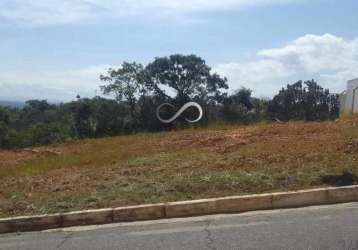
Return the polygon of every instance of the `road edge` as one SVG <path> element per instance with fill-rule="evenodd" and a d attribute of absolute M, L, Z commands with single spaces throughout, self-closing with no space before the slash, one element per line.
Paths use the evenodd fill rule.
<path fill-rule="evenodd" d="M 198 216 L 214 214 L 237 213 L 260 210 L 291 208 L 353 202 L 358 201 L 358 185 L 353 186 L 321 188 L 286 192 L 271 193 L 251 195 L 225 197 L 187 201 L 173 202 L 124 207 L 93 210 L 86 210 L 66 213 L 62 213 L 47 215 L 27 216 L 7 218 L 0 219 L 0 233 L 7 233 L 33 231 L 37 231 L 74 226 L 92 225 L 150 220 L 173 218 Z"/>

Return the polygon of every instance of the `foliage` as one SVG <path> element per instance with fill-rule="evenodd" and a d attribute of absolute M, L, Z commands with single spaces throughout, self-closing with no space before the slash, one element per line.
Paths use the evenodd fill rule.
<path fill-rule="evenodd" d="M 105 85 L 101 85 L 101 89 L 105 95 L 114 94 L 116 99 L 118 102 L 125 101 L 129 107 L 132 120 L 136 122 L 137 114 L 137 108 L 136 110 L 137 100 L 138 96 L 146 94 L 146 89 L 144 85 L 144 70 L 142 64 L 124 62 L 121 67 L 116 70 L 111 68 L 108 71 L 108 76 L 101 75 L 100 79 L 109 84 Z"/>
<path fill-rule="evenodd" d="M 291 85 L 287 85 L 287 89 L 283 88 L 270 102 L 268 107 L 268 111 L 272 118 L 274 118 L 285 121 L 294 119 L 297 120 L 305 120 L 310 121 L 331 119 L 335 119 L 339 114 L 339 106 L 338 95 L 330 93 L 328 89 L 324 89 L 313 80 L 308 81 L 304 81 L 304 87 L 301 80 Z"/>
<path fill-rule="evenodd" d="M 211 74 L 211 69 L 202 58 L 192 55 L 186 56 L 178 54 L 166 57 L 157 58 L 146 67 L 147 85 L 154 93 L 163 98 L 172 101 L 174 104 L 181 105 L 191 100 L 196 100 L 202 103 L 208 103 L 212 101 L 220 102 L 224 95 L 221 91 L 223 89 L 228 89 L 227 80 L 216 73 Z M 174 98 L 167 94 L 166 88 L 169 88 L 171 92 L 174 92 Z"/>
<path fill-rule="evenodd" d="M 272 100 L 268 100 L 252 97 L 252 91 L 244 87 L 230 94 L 224 91 L 228 88 L 226 78 L 214 73 L 201 57 L 193 55 L 174 55 L 167 57 L 157 58 L 146 66 L 136 63 L 125 62 L 117 69 L 109 69 L 107 74 L 99 76 L 104 84 L 100 87 L 104 95 L 112 95 L 115 99 L 106 99 L 101 97 L 85 98 L 78 96 L 76 101 L 58 104 L 51 104 L 44 100 L 28 100 L 23 108 L 0 108 L 0 148 L 8 148 L 27 147 L 57 143 L 72 139 L 95 138 L 143 132 L 151 132 L 183 128 L 190 126 L 181 120 L 169 125 L 165 125 L 159 122 L 154 114 L 156 109 L 162 102 L 169 102 L 178 108 L 188 101 L 196 101 L 203 107 L 204 116 L 201 122 L 194 126 L 207 126 L 211 123 L 224 122 L 236 124 L 247 124 L 267 120 L 278 119 L 284 121 L 293 120 L 304 120 L 308 121 L 334 119 L 338 116 L 339 109 L 338 96 L 330 93 L 318 85 L 314 80 L 304 82 L 304 87 L 301 81 L 283 88 Z M 182 118 L 196 115 L 197 110 L 189 109 L 184 113 Z M 171 116 L 175 110 L 169 110 L 167 115 Z"/>

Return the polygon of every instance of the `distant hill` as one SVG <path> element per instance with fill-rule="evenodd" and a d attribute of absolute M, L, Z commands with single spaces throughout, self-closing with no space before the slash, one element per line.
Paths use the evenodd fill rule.
<path fill-rule="evenodd" d="M 0 100 L 0 106 L 7 107 L 15 107 L 20 108 L 24 106 L 25 104 L 25 102 L 17 101 L 4 101 Z"/>

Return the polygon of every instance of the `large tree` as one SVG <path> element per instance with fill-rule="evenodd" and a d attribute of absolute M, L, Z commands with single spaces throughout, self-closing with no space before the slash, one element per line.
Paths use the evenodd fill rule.
<path fill-rule="evenodd" d="M 167 99 L 179 105 L 181 105 L 190 100 L 195 100 L 201 102 L 202 104 L 209 103 L 213 101 L 220 102 L 223 100 L 223 94 L 221 91 L 228 88 L 227 79 L 222 77 L 216 73 L 212 73 L 210 68 L 203 59 L 195 55 L 183 55 L 178 54 L 167 57 L 163 57 L 157 58 L 151 63 L 146 66 L 146 80 L 148 88 L 161 98 Z"/>

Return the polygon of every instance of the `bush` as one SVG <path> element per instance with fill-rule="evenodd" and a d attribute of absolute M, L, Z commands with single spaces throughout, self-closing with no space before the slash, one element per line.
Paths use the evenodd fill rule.
<path fill-rule="evenodd" d="M 25 139 L 23 144 L 26 146 L 43 145 L 58 143 L 65 141 L 66 139 L 70 137 L 70 130 L 60 124 L 55 123 L 43 124 L 40 123 L 33 126 L 26 131 L 24 138 Z"/>

